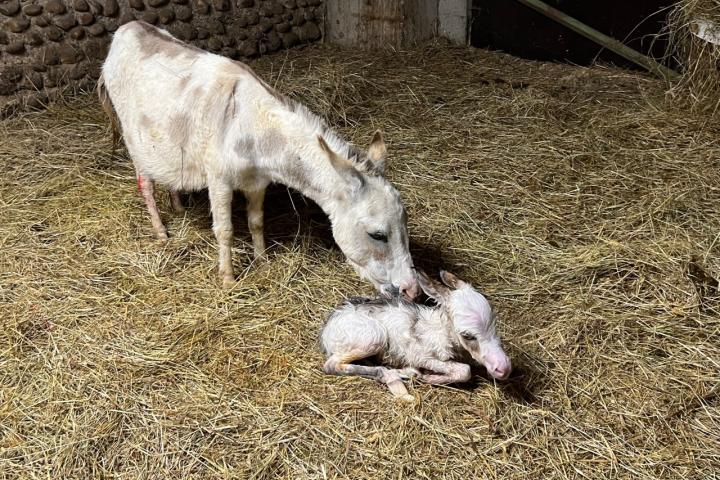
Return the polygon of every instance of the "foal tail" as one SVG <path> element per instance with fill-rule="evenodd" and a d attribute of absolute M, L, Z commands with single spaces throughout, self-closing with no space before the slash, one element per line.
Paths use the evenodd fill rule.
<path fill-rule="evenodd" d="M 119 121 L 115 112 L 105 84 L 104 74 L 101 72 L 97 85 L 97 92 L 101 106 L 110 120 L 112 131 L 112 153 L 114 154 L 118 146 L 121 132 Z"/>

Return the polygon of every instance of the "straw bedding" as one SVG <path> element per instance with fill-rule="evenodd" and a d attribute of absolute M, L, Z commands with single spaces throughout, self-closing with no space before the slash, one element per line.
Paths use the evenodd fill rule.
<path fill-rule="evenodd" d="M 371 287 L 358 280 L 332 242 L 326 217 L 313 204 L 279 186 L 267 198 L 267 237 L 272 249 L 268 262 L 253 263 L 242 198 L 236 197 L 235 289 L 223 291 L 215 278 L 216 245 L 211 231 L 206 194 L 190 195 L 186 216 L 175 215 L 162 188 L 157 196 L 172 239 L 166 244 L 156 242 L 125 151 L 111 157 L 109 127 L 93 95 L 64 100 L 43 113 L 31 113 L 0 122 L 0 377 L 0 477 L 13 478 L 714 478 L 720 466 L 720 297 L 717 279 L 720 275 L 720 128 L 707 117 L 666 104 L 661 82 L 643 74 L 602 67 L 583 68 L 525 61 L 496 53 L 434 44 L 407 51 L 364 53 L 315 47 L 263 58 L 252 66 L 282 91 L 300 99 L 359 144 L 365 144 L 376 127 L 385 131 L 392 153 L 388 176 L 400 189 L 408 210 L 415 261 L 430 271 L 441 265 L 473 282 L 498 307 L 501 333 L 517 370 L 509 382 L 494 384 L 478 372 L 471 385 L 448 387 L 412 386 L 415 405 L 396 404 L 384 387 L 366 380 L 323 376 L 316 338 L 327 312 L 345 296 L 373 293 Z"/>
<path fill-rule="evenodd" d="M 720 114 L 720 62 L 720 47 L 698 37 L 693 33 L 698 33 L 697 21 L 710 22 L 716 26 L 720 25 L 720 4 L 715 0 L 679 0 L 670 8 L 663 33 L 667 35 L 668 40 L 667 57 L 678 64 L 681 75 L 669 91 L 676 101 L 682 101 L 692 109 L 716 116 Z"/>

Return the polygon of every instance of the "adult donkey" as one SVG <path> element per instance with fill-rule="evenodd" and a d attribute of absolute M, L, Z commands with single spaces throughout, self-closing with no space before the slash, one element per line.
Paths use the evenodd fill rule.
<path fill-rule="evenodd" d="M 373 282 L 376 287 L 392 283 L 411 298 L 417 295 L 418 287 L 409 250 L 405 211 L 398 192 L 383 176 L 386 148 L 381 134 L 376 132 L 367 151 L 363 151 L 345 142 L 304 106 L 279 94 L 244 64 L 186 45 L 164 31 L 137 20 L 124 25 L 115 33 L 98 85 L 99 98 L 112 120 L 116 112 L 128 151 L 135 166 L 138 184 L 158 238 L 167 239 L 167 231 L 161 220 L 154 197 L 154 182 L 170 188 L 173 207 L 181 208 L 178 192 L 208 188 L 215 234 L 219 244 L 219 274 L 225 286 L 234 283 L 231 254 L 233 231 L 231 220 L 231 203 L 234 190 L 241 190 L 247 198 L 248 221 L 256 257 L 266 250 L 263 235 L 263 204 L 266 187 L 273 181 L 288 185 L 314 200 L 329 215 L 335 240 L 359 275 Z"/>

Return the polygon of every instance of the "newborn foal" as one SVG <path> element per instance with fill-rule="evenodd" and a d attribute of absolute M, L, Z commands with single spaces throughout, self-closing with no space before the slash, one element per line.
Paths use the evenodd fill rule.
<path fill-rule="evenodd" d="M 328 374 L 361 376 L 374 379 L 386 384 L 395 396 L 413 401 L 401 379 L 411 377 L 430 384 L 445 384 L 468 381 L 471 377 L 470 365 L 457 361 L 468 354 L 477 362 L 485 367 L 492 378 L 503 380 L 511 373 L 511 362 L 503 350 L 495 328 L 497 322 L 487 299 L 470 285 L 448 272 L 440 271 L 443 285 L 430 279 L 420 271 L 418 277 L 422 290 L 437 302 L 437 306 L 430 307 L 409 302 L 399 297 L 374 299 L 360 298 L 349 299 L 332 312 L 321 334 L 321 347 L 328 358 L 323 369 Z M 392 367 L 355 365 L 351 362 L 379 355 L 382 364 Z"/>

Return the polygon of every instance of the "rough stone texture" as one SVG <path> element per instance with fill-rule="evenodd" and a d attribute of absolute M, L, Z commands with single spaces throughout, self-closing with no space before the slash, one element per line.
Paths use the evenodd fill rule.
<path fill-rule="evenodd" d="M 44 65 L 49 65 L 47 66 L 55 65 L 59 64 L 60 61 L 58 52 L 57 47 L 51 46 L 43 50 L 41 55 L 41 59 Z"/>
<path fill-rule="evenodd" d="M 112 17 L 117 16 L 119 9 L 119 3 L 115 0 L 105 0 L 103 7 L 103 14 L 107 16 Z"/>
<path fill-rule="evenodd" d="M 74 8 L 76 12 L 89 12 L 90 8 L 88 4 L 85 0 L 74 0 L 73 4 L 73 8 Z"/>
<path fill-rule="evenodd" d="M 30 31 L 26 36 L 26 40 L 27 44 L 33 46 L 37 46 L 42 45 L 44 41 L 42 36 L 39 32 L 35 31 Z"/>
<path fill-rule="evenodd" d="M 16 66 L 12 66 L 5 69 L 2 76 L 0 76 L 0 95 L 9 95 L 17 91 L 19 83 L 22 79 L 22 69 Z"/>
<path fill-rule="evenodd" d="M 5 51 L 10 54 L 15 55 L 19 55 L 25 52 L 25 46 L 23 41 L 13 41 L 6 46 Z"/>
<path fill-rule="evenodd" d="M 60 0 L 49 0 L 45 5 L 45 10 L 49 13 L 55 15 L 64 14 L 67 10 L 65 4 Z"/>
<path fill-rule="evenodd" d="M 33 19 L 34 25 L 40 27 L 46 27 L 50 25 L 50 22 L 48 17 L 44 15 L 42 15 Z"/>
<path fill-rule="evenodd" d="M 8 30 L 13 33 L 20 33 L 26 30 L 30 27 L 30 22 L 26 17 L 19 16 L 12 19 L 5 25 Z"/>
<path fill-rule="evenodd" d="M 7 16 L 12 16 L 20 11 L 20 4 L 19 0 L 12 0 L 0 4 L 0 14 Z"/>
<path fill-rule="evenodd" d="M 58 42 L 63 39 L 64 35 L 63 31 L 57 27 L 51 26 L 44 30 L 47 39 L 54 42 Z"/>
<path fill-rule="evenodd" d="M 141 17 L 141 21 L 142 20 L 150 24 L 156 24 L 158 21 L 158 14 L 154 11 L 145 11 Z"/>
<path fill-rule="evenodd" d="M 112 33 L 121 25 L 138 18 L 166 29 L 181 40 L 234 59 L 244 59 L 317 40 L 321 37 L 322 13 L 321 0 L 0 0 L 0 117 L 22 108 L 41 108 L 61 91 L 92 88 L 100 73 L 100 67 L 107 53 Z"/>
<path fill-rule="evenodd" d="M 210 6 L 208 2 L 204 0 L 193 0 L 193 8 L 197 13 L 201 14 L 205 14 L 209 13 L 210 10 Z"/>
<path fill-rule="evenodd" d="M 175 14 L 177 19 L 183 22 L 187 22 L 191 20 L 193 15 L 191 8 L 184 6 L 179 6 L 175 8 Z"/>
<path fill-rule="evenodd" d="M 72 44 L 67 43 L 60 46 L 58 50 L 59 55 L 61 63 L 66 64 L 74 64 L 81 60 L 82 56 L 81 52 L 71 45 Z"/>
<path fill-rule="evenodd" d="M 230 1 L 228 0 L 213 0 L 212 3 L 213 7 L 216 11 L 221 12 L 228 11 L 230 8 Z"/>
<path fill-rule="evenodd" d="M 88 33 L 92 36 L 93 36 L 97 37 L 105 34 L 106 30 L 103 24 L 99 23 L 96 23 L 88 28 Z"/>
<path fill-rule="evenodd" d="M 42 6 L 38 5 L 30 4 L 32 5 L 27 5 L 22 8 L 23 13 L 28 16 L 36 16 L 41 14 L 43 10 Z"/>
<path fill-rule="evenodd" d="M 166 25 L 171 23 L 175 18 L 175 13 L 173 9 L 169 7 L 158 10 L 158 17 L 161 24 Z"/>
<path fill-rule="evenodd" d="M 77 21 L 72 13 L 69 13 L 64 15 L 53 17 L 53 23 L 57 26 L 63 30 L 67 31 L 71 29 L 77 25 Z"/>
<path fill-rule="evenodd" d="M 86 26 L 92 24 L 94 21 L 94 16 L 92 13 L 88 12 L 83 12 L 85 13 L 79 13 L 77 16 L 77 20 L 80 25 Z"/>
<path fill-rule="evenodd" d="M 69 37 L 74 40 L 80 40 L 84 38 L 85 36 L 85 29 L 79 26 L 74 28 L 69 32 Z"/>

